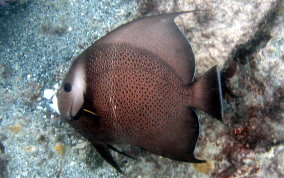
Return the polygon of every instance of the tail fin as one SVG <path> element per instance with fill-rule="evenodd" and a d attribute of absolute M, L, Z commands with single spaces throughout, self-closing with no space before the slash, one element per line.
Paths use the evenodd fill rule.
<path fill-rule="evenodd" d="M 191 106 L 202 110 L 221 121 L 222 121 L 223 115 L 223 105 L 222 100 L 223 102 L 221 83 L 220 74 L 217 68 L 217 66 L 214 66 L 208 71 L 198 80 L 193 84 L 192 89 L 192 93 L 193 93 Z"/>

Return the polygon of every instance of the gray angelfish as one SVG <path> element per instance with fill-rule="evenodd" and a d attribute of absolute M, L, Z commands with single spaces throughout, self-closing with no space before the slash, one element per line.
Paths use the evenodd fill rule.
<path fill-rule="evenodd" d="M 110 144 L 129 144 L 141 147 L 155 154 L 180 161 L 195 163 L 200 163 L 205 161 L 196 159 L 193 153 L 199 136 L 199 121 L 194 109 L 200 109 L 220 120 L 223 116 L 220 74 L 216 66 L 212 68 L 197 80 L 194 80 L 195 64 L 194 54 L 189 43 L 174 22 L 175 17 L 186 12 L 180 12 L 147 17 L 130 22 L 116 29 L 97 41 L 83 52 L 74 62 L 64 81 L 57 95 L 59 109 L 61 117 L 67 120 L 78 132 L 91 141 L 97 150 L 113 167 L 122 172 L 110 153 L 109 149 L 128 155 L 116 149 Z"/>

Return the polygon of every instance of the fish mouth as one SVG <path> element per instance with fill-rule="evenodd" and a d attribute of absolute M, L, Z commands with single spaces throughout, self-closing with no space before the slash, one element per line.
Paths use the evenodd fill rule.
<path fill-rule="evenodd" d="M 72 115 L 71 117 L 70 113 L 62 113 L 61 115 L 60 113 L 60 118 L 63 120 L 72 120 Z"/>
<path fill-rule="evenodd" d="M 81 114 L 81 110 L 78 110 L 80 111 L 73 116 L 72 113 L 73 109 L 74 97 L 71 104 L 71 108 L 70 108 L 68 116 L 65 117 L 65 120 L 70 120 L 68 121 L 74 120 L 78 120 L 80 118 Z"/>
<path fill-rule="evenodd" d="M 74 99 L 73 97 L 71 104 L 70 110 L 69 111 L 68 116 L 65 117 L 65 120 L 70 120 L 68 121 L 73 120 L 76 118 L 76 114 L 75 116 L 72 115 L 74 100 Z"/>
<path fill-rule="evenodd" d="M 74 116 L 69 116 L 71 115 L 67 116 L 62 116 L 61 114 L 61 118 L 66 121 L 68 121 L 79 120 L 79 119 L 81 115 L 81 114 L 78 113 L 78 114 Z"/>
<path fill-rule="evenodd" d="M 77 116 L 72 116 L 72 112 L 73 108 L 74 99 L 73 97 L 70 108 L 67 112 L 64 112 L 64 108 L 60 113 L 60 116 L 62 120 L 67 120 L 68 121 L 72 120 Z"/>
<path fill-rule="evenodd" d="M 74 102 L 74 97 L 72 100 L 71 107 L 69 111 L 69 115 L 71 119 L 73 117 L 72 114 Z"/>
<path fill-rule="evenodd" d="M 80 114 L 78 114 L 74 116 L 70 116 L 66 118 L 65 119 L 65 120 L 70 121 L 79 120 L 80 116 Z"/>
<path fill-rule="evenodd" d="M 82 113 L 82 109 L 81 109 L 74 115 L 72 114 L 74 103 L 74 99 L 73 97 L 70 108 L 67 112 L 60 112 L 60 116 L 62 120 L 64 120 L 68 122 L 68 121 L 77 120 L 81 117 Z"/>

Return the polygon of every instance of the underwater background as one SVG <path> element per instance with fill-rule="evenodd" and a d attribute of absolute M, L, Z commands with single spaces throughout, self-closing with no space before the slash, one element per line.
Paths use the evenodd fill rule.
<path fill-rule="evenodd" d="M 175 20 L 191 43 L 197 62 L 197 77 L 216 64 L 221 68 L 236 65 L 236 72 L 227 83 L 232 93 L 225 98 L 225 113 L 223 123 L 212 118 L 199 110 L 201 133 L 195 153 L 198 158 L 207 160 L 206 164 L 192 164 L 178 162 L 155 155 L 132 146 L 118 146 L 123 150 L 139 159 L 130 159 L 114 153 L 115 158 L 129 177 L 284 177 L 284 2 L 280 0 L 234 0 L 230 1 L 220 0 L 145 0 L 141 1 L 129 0 L 55 0 L 46 1 L 40 0 L 0 0 L 0 177 L 123 177 L 100 157 L 91 144 L 66 123 L 59 119 L 57 114 L 52 107 L 52 98 L 69 68 L 72 61 L 85 49 L 95 41 L 122 24 L 144 16 L 169 12 L 202 9 L 209 10 L 204 13 L 195 13 L 183 15 Z"/>

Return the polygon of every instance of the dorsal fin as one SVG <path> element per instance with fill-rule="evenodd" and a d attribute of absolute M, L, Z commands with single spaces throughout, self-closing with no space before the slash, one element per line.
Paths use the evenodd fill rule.
<path fill-rule="evenodd" d="M 172 67 L 172 68 L 183 82 L 183 83 L 187 85 L 193 80 L 195 69 L 195 61 L 193 53 L 190 44 L 186 38 L 176 25 L 174 21 L 175 17 L 181 14 L 195 11 L 189 11 L 187 12 L 179 12 L 147 17 L 133 21 L 122 26 L 116 29 L 99 40 L 93 45 L 96 45 L 112 43 L 126 43 L 134 47 L 139 48 L 145 49 L 157 55 L 167 64 Z"/>

